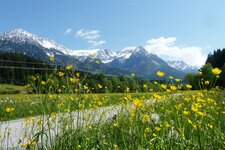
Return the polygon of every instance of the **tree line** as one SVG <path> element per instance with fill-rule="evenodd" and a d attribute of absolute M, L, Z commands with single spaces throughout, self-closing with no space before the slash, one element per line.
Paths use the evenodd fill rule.
<path fill-rule="evenodd" d="M 39 76 L 43 81 L 47 80 L 54 70 L 66 70 L 66 68 L 62 66 L 52 65 L 48 63 L 41 61 L 29 56 L 19 53 L 0 53 L 0 83 L 4 83 L 18 85 L 27 85 L 31 80 L 31 76 Z M 146 80 L 140 80 L 136 78 L 121 76 L 109 76 L 102 73 L 90 73 L 82 71 L 73 70 L 80 73 L 81 78 L 85 78 L 83 82 L 84 85 L 89 85 L 91 92 L 95 93 L 116 92 L 121 92 L 128 91 L 126 92 L 145 91 L 147 88 L 143 88 L 143 84 L 148 84 L 148 86 L 154 85 L 150 81 Z M 55 78 L 55 82 L 56 81 L 62 82 L 60 78 Z M 102 86 L 102 88 L 98 88 L 98 84 Z"/>

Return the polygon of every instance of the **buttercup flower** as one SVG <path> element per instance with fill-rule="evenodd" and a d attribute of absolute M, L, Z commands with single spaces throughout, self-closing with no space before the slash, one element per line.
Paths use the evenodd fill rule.
<path fill-rule="evenodd" d="M 133 103 L 136 107 L 142 107 L 143 105 L 143 101 L 139 100 L 140 99 L 135 99 Z"/>
<path fill-rule="evenodd" d="M 223 71 L 217 68 L 213 68 L 215 69 L 212 69 L 213 74 L 218 75 Z"/>
<path fill-rule="evenodd" d="M 166 74 L 165 73 L 160 71 L 158 71 L 157 74 L 157 76 L 162 77 Z"/>
<path fill-rule="evenodd" d="M 186 87 L 189 89 L 193 88 L 192 87 L 192 85 L 188 84 L 186 84 Z"/>
<path fill-rule="evenodd" d="M 54 61 L 56 59 L 52 56 L 49 57 L 50 61 Z"/>
<path fill-rule="evenodd" d="M 65 68 L 68 70 L 72 70 L 74 68 L 72 67 L 74 66 L 70 65 Z"/>
<path fill-rule="evenodd" d="M 60 71 L 59 73 L 58 71 L 58 75 L 61 77 L 64 76 L 64 73 Z"/>
<path fill-rule="evenodd" d="M 12 107 L 7 107 L 6 110 L 6 112 L 10 112 L 9 113 L 14 111 L 16 109 Z"/>

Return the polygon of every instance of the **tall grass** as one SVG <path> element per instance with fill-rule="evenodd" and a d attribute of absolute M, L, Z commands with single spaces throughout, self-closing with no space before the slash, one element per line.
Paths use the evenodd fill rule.
<path fill-rule="evenodd" d="M 31 87 L 38 93 L 46 93 L 38 97 L 36 101 L 15 102 L 4 104 L 4 109 L 1 113 L 5 120 L 12 118 L 41 114 L 40 116 L 34 117 L 30 117 L 24 120 L 26 131 L 18 146 L 29 149 L 125 149 L 215 149 L 225 149 L 225 95 L 224 91 L 209 90 L 195 91 L 190 90 L 179 92 L 181 85 L 171 83 L 165 84 L 155 83 L 161 92 L 155 92 L 147 94 L 137 94 L 139 95 L 123 94 L 118 96 L 114 95 L 94 95 L 88 94 L 91 88 L 87 85 L 83 85 L 83 81 L 77 72 L 74 73 L 71 66 L 68 66 L 66 72 L 59 72 L 56 70 L 49 76 L 44 78 L 38 77 L 32 77 L 33 82 L 27 87 Z M 71 95 L 51 94 L 57 91 L 59 93 L 69 94 Z M 159 76 L 164 76 L 163 72 L 159 72 Z M 192 85 L 183 85 L 190 89 Z M 103 88 L 99 84 L 97 88 Z M 24 105 L 30 103 L 29 107 Z"/>

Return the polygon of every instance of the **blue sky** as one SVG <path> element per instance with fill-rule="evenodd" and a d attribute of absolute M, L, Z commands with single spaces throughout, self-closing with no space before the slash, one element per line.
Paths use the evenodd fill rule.
<path fill-rule="evenodd" d="M 42 37 L 47 37 L 71 49 L 81 49 L 108 48 L 117 51 L 129 46 L 142 46 L 152 52 L 156 53 L 162 57 L 173 59 L 184 59 L 188 55 L 194 55 L 184 62 L 193 63 L 193 65 L 198 65 L 202 64 L 208 53 L 218 48 L 224 48 L 225 22 L 225 1 L 223 0 L 169 0 L 105 0 L 25 0 L 2 0 L 0 7 L 0 33 L 12 30 L 17 28 L 21 28 Z M 190 59 L 195 59 L 195 63 Z"/>

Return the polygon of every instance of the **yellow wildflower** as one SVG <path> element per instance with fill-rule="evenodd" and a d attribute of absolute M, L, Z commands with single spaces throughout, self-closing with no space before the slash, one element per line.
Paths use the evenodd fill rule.
<path fill-rule="evenodd" d="M 176 82 L 180 82 L 182 80 L 178 78 L 175 79 Z"/>
<path fill-rule="evenodd" d="M 10 112 L 9 113 L 14 111 L 16 109 L 12 107 L 7 107 L 6 110 L 6 112 Z"/>
<path fill-rule="evenodd" d="M 149 133 L 151 133 L 151 129 L 149 128 L 147 128 L 143 131 L 148 134 Z"/>
<path fill-rule="evenodd" d="M 148 122 L 150 118 L 148 114 L 143 114 L 142 117 L 142 121 L 143 123 L 147 123 Z"/>
<path fill-rule="evenodd" d="M 156 93 L 155 94 L 154 92 L 153 97 L 159 100 L 163 97 L 161 96 Z"/>
<path fill-rule="evenodd" d="M 168 128 L 172 126 L 167 122 L 169 121 L 165 121 L 164 124 L 166 128 Z"/>
<path fill-rule="evenodd" d="M 167 87 L 167 85 L 165 84 L 161 84 L 161 87 L 164 89 L 168 88 Z"/>
<path fill-rule="evenodd" d="M 173 91 L 177 90 L 177 87 L 173 85 L 172 86 L 171 84 L 170 89 Z"/>
<path fill-rule="evenodd" d="M 197 112 L 198 110 L 198 108 L 194 105 L 191 106 L 192 111 Z"/>
<path fill-rule="evenodd" d="M 87 90 L 89 88 L 87 87 L 89 86 L 85 85 L 83 86 L 84 90 Z"/>
<path fill-rule="evenodd" d="M 54 61 L 55 60 L 54 56 L 51 56 L 49 57 L 50 61 Z"/>
<path fill-rule="evenodd" d="M 80 77 L 80 73 L 78 71 L 76 74 L 76 77 L 80 78 L 78 77 Z"/>
<path fill-rule="evenodd" d="M 98 84 L 98 88 L 102 89 L 100 88 L 104 87 L 100 84 Z"/>
<path fill-rule="evenodd" d="M 208 123 L 208 128 L 209 126 L 212 130 L 213 126 L 214 125 L 209 124 Z"/>
<path fill-rule="evenodd" d="M 72 67 L 74 66 L 70 65 L 65 68 L 68 70 L 72 70 L 74 68 Z"/>
<path fill-rule="evenodd" d="M 205 116 L 205 113 L 201 112 L 202 111 L 198 111 L 197 114 L 200 116 Z"/>
<path fill-rule="evenodd" d="M 189 119 L 188 118 L 188 123 L 193 124 L 191 120 Z"/>
<path fill-rule="evenodd" d="M 45 81 L 41 81 L 41 84 L 44 85 L 47 83 Z"/>
<path fill-rule="evenodd" d="M 161 129 L 160 127 L 155 127 L 155 131 L 159 132 Z"/>
<path fill-rule="evenodd" d="M 169 80 L 170 78 L 172 81 L 173 77 L 174 76 L 169 76 Z"/>
<path fill-rule="evenodd" d="M 58 72 L 58 74 L 60 77 L 64 76 L 64 72 L 60 72 L 62 71 Z"/>
<path fill-rule="evenodd" d="M 213 74 L 218 75 L 223 71 L 217 68 L 213 68 L 215 69 L 212 69 Z"/>
<path fill-rule="evenodd" d="M 157 76 L 162 77 L 166 74 L 165 73 L 160 71 L 158 71 L 157 74 Z"/>
<path fill-rule="evenodd" d="M 143 101 L 136 98 L 133 102 L 133 104 L 137 107 L 142 107 L 144 103 L 143 102 Z"/>
<path fill-rule="evenodd" d="M 113 124 L 116 128 L 117 127 L 119 126 L 119 123 L 117 122 Z"/>
<path fill-rule="evenodd" d="M 75 78 L 70 78 L 70 82 L 75 83 L 77 82 L 77 79 Z"/>
<path fill-rule="evenodd" d="M 193 88 L 192 87 L 192 85 L 188 84 L 186 84 L 186 87 L 189 89 Z"/>
<path fill-rule="evenodd" d="M 184 110 L 183 113 L 185 116 L 189 115 L 191 113 L 188 111 Z"/>
<path fill-rule="evenodd" d="M 143 84 L 143 88 L 146 89 L 147 87 L 147 85 L 145 84 Z"/>

